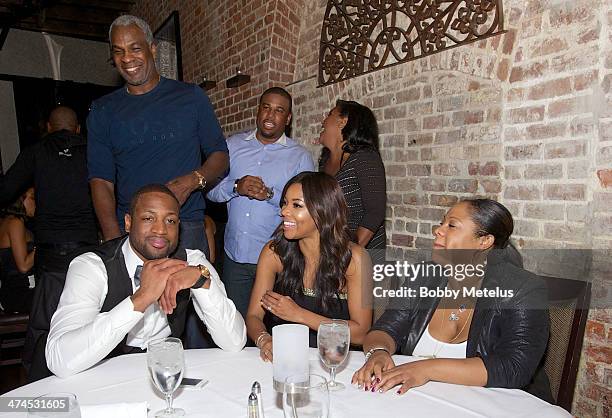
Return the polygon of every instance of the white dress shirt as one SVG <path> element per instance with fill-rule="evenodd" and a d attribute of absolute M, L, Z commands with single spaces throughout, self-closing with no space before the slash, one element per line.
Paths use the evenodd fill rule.
<path fill-rule="evenodd" d="M 104 358 L 127 336 L 127 345 L 144 349 L 149 341 L 169 336 L 171 332 L 166 316 L 157 303 L 153 303 L 142 313 L 134 310 L 133 302 L 129 296 L 108 312 L 100 312 L 108 291 L 107 274 L 103 261 L 96 254 L 89 252 L 76 257 L 70 264 L 58 308 L 53 316 L 45 352 L 48 368 L 57 376 L 64 377 L 80 372 L 94 365 Z M 194 306 L 197 313 L 206 326 L 212 338 L 220 348 L 230 351 L 240 351 L 246 343 L 246 329 L 244 321 L 231 300 L 227 298 L 226 291 L 216 271 L 200 250 L 186 250 L 188 265 L 204 265 L 211 271 L 210 289 L 192 289 L 191 294 L 195 301 Z M 138 265 L 142 265 L 142 261 L 132 249 L 128 238 L 122 246 L 126 267 L 131 279 L 133 290 L 137 290 L 133 276 Z"/>

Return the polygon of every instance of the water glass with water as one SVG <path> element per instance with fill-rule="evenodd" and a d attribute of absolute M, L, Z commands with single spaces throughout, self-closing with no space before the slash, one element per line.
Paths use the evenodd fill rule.
<path fill-rule="evenodd" d="M 147 353 L 147 364 L 151 378 L 155 385 L 164 395 L 166 399 L 167 407 L 155 413 L 155 417 L 176 417 L 185 415 L 185 410 L 178 408 L 173 408 L 172 404 L 173 400 L 173 393 L 181 383 L 184 370 L 184 353 L 182 344 L 179 339 L 171 337 L 152 341 L 148 344 Z"/>
<path fill-rule="evenodd" d="M 346 358 L 349 350 L 350 342 L 350 329 L 347 321 L 343 320 L 332 319 L 323 321 L 319 325 L 317 337 L 319 355 L 322 361 L 330 370 L 330 375 L 329 390 L 332 391 L 344 389 L 344 384 L 335 381 L 336 372 L 336 368 L 342 364 Z"/>

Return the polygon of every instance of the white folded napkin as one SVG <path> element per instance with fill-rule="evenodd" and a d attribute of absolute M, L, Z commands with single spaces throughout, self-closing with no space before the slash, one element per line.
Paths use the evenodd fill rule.
<path fill-rule="evenodd" d="M 129 403 L 118 403 L 94 405 L 80 405 L 81 413 L 81 418 L 107 418 L 111 417 L 116 418 L 147 418 L 147 411 L 148 407 L 147 402 L 133 402 Z"/>

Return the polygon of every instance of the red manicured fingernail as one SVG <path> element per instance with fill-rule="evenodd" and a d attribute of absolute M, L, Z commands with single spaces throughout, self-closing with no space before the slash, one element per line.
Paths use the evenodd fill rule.
<path fill-rule="evenodd" d="M 397 395 L 401 394 L 401 388 L 399 391 L 398 389 L 396 393 L 399 394 Z"/>
<path fill-rule="evenodd" d="M 381 379 L 380 378 L 376 378 L 376 383 L 380 383 Z"/>
<path fill-rule="evenodd" d="M 371 389 L 372 394 L 374 392 L 375 392 L 376 387 L 374 385 Z"/>

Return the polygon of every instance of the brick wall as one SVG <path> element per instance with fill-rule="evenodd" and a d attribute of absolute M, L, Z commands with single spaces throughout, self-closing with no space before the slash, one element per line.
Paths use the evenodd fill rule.
<path fill-rule="evenodd" d="M 476 193 L 501 200 L 516 218 L 515 243 L 526 251 L 536 248 L 612 248 L 612 94 L 610 90 L 612 67 L 612 3 L 608 0 L 504 0 L 506 34 L 323 88 L 316 88 L 319 40 L 326 0 L 223 1 L 164 1 L 138 0 L 134 8 L 156 28 L 174 8 L 181 12 L 185 80 L 198 82 L 204 74 L 220 82 L 233 75 L 237 64 L 253 77 L 251 84 L 232 90 L 219 86 L 209 93 L 226 134 L 253 126 L 256 99 L 264 88 L 274 84 L 287 84 L 294 97 L 293 135 L 318 155 L 319 149 L 311 142 L 318 137 L 323 116 L 338 98 L 359 100 L 373 109 L 379 121 L 388 187 L 387 227 L 390 257 L 408 259 L 424 256 L 431 244 L 432 230 L 448 207 L 459 199 Z M 612 310 L 594 309 L 589 316 L 573 410 L 575 416 L 609 416 L 612 384 Z M 596 257 L 594 292 L 600 299 L 609 295 L 612 274 L 609 259 Z"/>
<path fill-rule="evenodd" d="M 534 248 L 612 248 L 612 141 L 610 77 L 612 66 L 612 50 L 609 37 L 612 14 L 610 2 L 577 1 L 515 0 L 504 2 L 507 34 L 317 90 L 315 80 L 308 77 L 317 74 L 319 35 L 326 2 L 320 1 L 308 4 L 302 22 L 296 80 L 305 80 L 291 87 L 297 106 L 294 117 L 295 129 L 306 143 L 319 135 L 322 112 L 332 107 L 336 98 L 355 99 L 371 107 L 379 119 L 388 188 L 387 226 L 391 257 L 410 259 L 421 257 L 431 245 L 432 230 L 448 207 L 460 198 L 474 193 L 500 199 L 516 218 L 515 243 L 527 253 Z M 612 384 L 612 311 L 594 308 L 589 317 L 573 409 L 576 416 L 609 416 Z M 594 292 L 600 300 L 609 297 L 611 275 L 609 259 L 596 259 Z"/>

